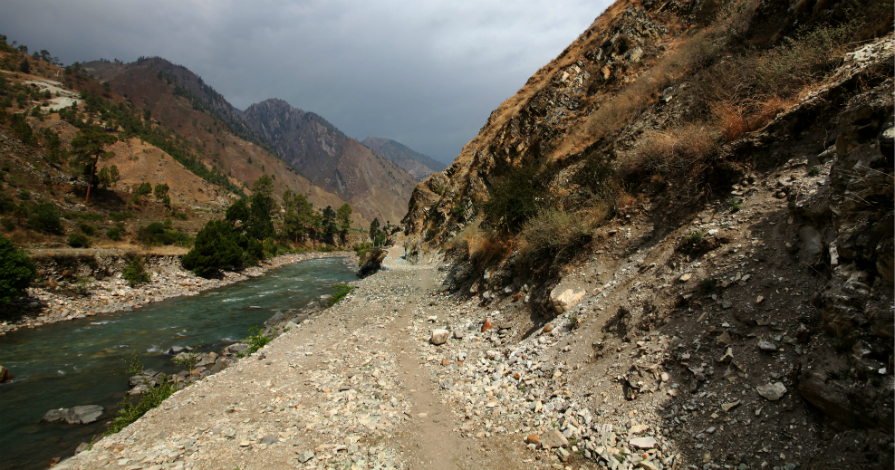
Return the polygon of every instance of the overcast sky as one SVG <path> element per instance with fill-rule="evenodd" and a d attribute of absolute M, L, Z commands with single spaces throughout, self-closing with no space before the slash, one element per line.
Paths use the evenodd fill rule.
<path fill-rule="evenodd" d="M 4 0 L 0 5 L 0 33 L 29 47 L 29 52 L 45 49 L 67 64 L 103 58 L 132 62 L 140 56 L 160 56 L 194 71 L 239 109 L 269 98 L 282 98 L 294 106 L 319 114 L 358 141 L 368 136 L 392 138 L 437 159 L 450 162 L 477 133 L 493 109 L 517 91 L 541 66 L 545 65 L 581 34 L 608 5 L 606 0 L 443 1 L 287 0 L 75 0 Z"/>

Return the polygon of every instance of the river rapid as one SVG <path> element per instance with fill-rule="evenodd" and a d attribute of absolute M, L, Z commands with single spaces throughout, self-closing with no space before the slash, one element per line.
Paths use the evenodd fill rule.
<path fill-rule="evenodd" d="M 135 351 L 142 359 L 145 367 L 168 373 L 176 372 L 177 367 L 164 352 L 173 346 L 202 345 L 201 351 L 216 351 L 246 336 L 249 328 L 262 323 L 278 311 L 303 307 L 310 301 L 332 292 L 331 286 L 336 283 L 356 280 L 354 272 L 343 259 L 327 258 L 307 261 L 274 269 L 259 277 L 187 297 L 179 297 L 148 305 L 132 312 L 101 314 L 92 317 L 21 330 L 0 338 L 0 364 L 12 370 L 13 381 L 0 385 L 0 467 L 7 469 L 45 469 L 52 458 L 70 455 L 78 445 L 103 432 L 105 423 L 114 415 L 114 407 L 128 389 L 125 360 Z M 96 423 L 81 425 L 40 423 L 47 410 L 92 404 L 105 406 L 105 413 Z"/>

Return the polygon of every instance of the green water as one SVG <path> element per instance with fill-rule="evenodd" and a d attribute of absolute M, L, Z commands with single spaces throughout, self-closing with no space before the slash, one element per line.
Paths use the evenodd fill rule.
<path fill-rule="evenodd" d="M 248 329 L 265 321 L 277 311 L 303 307 L 310 301 L 330 292 L 334 282 L 357 280 L 342 260 L 330 258 L 308 261 L 271 270 L 263 276 L 189 297 L 181 297 L 150 305 L 132 312 L 99 315 L 84 319 L 47 325 L 36 329 L 17 331 L 0 338 L 0 364 L 11 370 L 14 380 L 0 386 L 0 469 L 45 469 L 50 458 L 70 456 L 79 444 L 104 431 L 104 424 L 114 413 L 113 406 L 121 400 L 128 388 L 124 360 L 135 350 L 142 356 L 145 367 L 168 373 L 176 372 L 177 368 L 163 352 L 174 346 L 203 344 L 202 351 L 216 351 L 246 336 Z M 103 405 L 107 410 L 98 422 L 86 425 L 71 425 L 40 423 L 41 417 L 50 409 L 90 404 Z M 261 309 L 247 309 L 251 305 Z"/>

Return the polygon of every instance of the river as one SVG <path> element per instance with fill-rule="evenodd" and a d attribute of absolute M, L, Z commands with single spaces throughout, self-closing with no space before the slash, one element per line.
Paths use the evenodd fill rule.
<path fill-rule="evenodd" d="M 93 436 L 103 434 L 105 422 L 113 416 L 115 406 L 128 390 L 125 359 L 134 351 L 141 354 L 145 368 L 171 373 L 179 369 L 164 352 L 173 346 L 202 345 L 201 351 L 216 351 L 246 336 L 249 328 L 262 323 L 279 310 L 303 307 L 311 300 L 332 292 L 331 287 L 335 282 L 356 280 L 354 273 L 341 259 L 327 258 L 288 265 L 269 271 L 264 276 L 187 297 L 179 297 L 148 305 L 135 311 L 100 315 L 83 319 L 46 325 L 35 329 L 24 329 L 0 338 L 0 364 L 11 370 L 13 381 L 0 385 L 0 469 L 46 469 L 51 458 L 70 456 L 80 442 L 89 442 Z M 98 422 L 86 425 L 41 424 L 41 419 L 48 410 L 89 404 L 103 405 L 107 410 Z"/>

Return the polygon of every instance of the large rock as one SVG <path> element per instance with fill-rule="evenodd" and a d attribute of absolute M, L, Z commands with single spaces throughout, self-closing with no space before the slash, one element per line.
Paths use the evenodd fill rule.
<path fill-rule="evenodd" d="M 70 409 L 66 409 L 62 408 L 48 411 L 41 420 L 45 422 L 65 422 L 69 424 L 88 424 L 97 421 L 103 413 L 103 407 L 98 405 L 85 405 L 83 406 L 77 406 Z"/>
<path fill-rule="evenodd" d="M 569 443 L 565 436 L 557 430 L 555 429 L 544 434 L 540 437 L 541 447 L 546 449 L 564 447 L 568 447 Z"/>
<path fill-rule="evenodd" d="M 448 339 L 450 335 L 450 331 L 443 329 L 437 329 L 432 331 L 430 342 L 434 345 L 441 345 L 445 343 Z"/>
<path fill-rule="evenodd" d="M 0 383 L 6 382 L 7 381 L 12 380 L 12 376 L 10 370 L 2 366 L 0 366 Z"/>
<path fill-rule="evenodd" d="M 561 291 L 557 288 L 551 292 L 551 302 L 556 313 L 560 314 L 568 310 L 574 306 L 585 296 L 585 290 L 574 290 L 570 288 Z"/>
<path fill-rule="evenodd" d="M 156 386 L 160 377 L 161 373 L 155 371 L 151 369 L 145 369 L 142 374 L 138 374 L 130 377 L 128 383 L 130 387 L 136 387 L 142 385 L 146 385 L 150 387 Z"/>
<path fill-rule="evenodd" d="M 364 255 L 360 262 L 360 267 L 357 273 L 357 276 L 362 277 L 366 277 L 379 271 L 383 261 L 387 256 L 387 252 L 381 248 L 377 248 Z"/>

